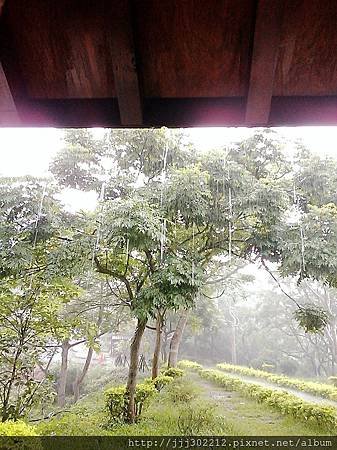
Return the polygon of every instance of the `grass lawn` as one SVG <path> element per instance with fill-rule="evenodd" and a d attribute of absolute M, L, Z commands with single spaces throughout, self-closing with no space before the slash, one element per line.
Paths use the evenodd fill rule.
<path fill-rule="evenodd" d="M 290 417 L 283 416 L 267 407 L 233 392 L 229 392 L 204 380 L 200 380 L 195 374 L 190 374 L 181 379 L 177 379 L 170 385 L 163 389 L 157 397 L 150 402 L 143 414 L 139 422 L 133 425 L 121 424 L 108 425 L 108 418 L 104 408 L 104 396 L 102 391 L 89 395 L 70 408 L 70 412 L 40 423 L 37 427 L 38 433 L 42 435 L 166 435 L 263 435 L 267 436 L 278 435 L 327 435 L 326 430 L 321 430 L 296 422 Z"/>

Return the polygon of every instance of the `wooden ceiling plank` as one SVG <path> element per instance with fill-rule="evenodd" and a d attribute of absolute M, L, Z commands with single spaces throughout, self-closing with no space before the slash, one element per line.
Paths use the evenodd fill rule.
<path fill-rule="evenodd" d="M 121 125 L 126 126 L 138 126 L 142 125 L 142 108 L 138 77 L 136 65 L 132 25 L 129 0 L 118 0 L 114 2 L 113 20 L 111 34 L 111 54 L 116 92 L 119 106 Z"/>
<path fill-rule="evenodd" d="M 248 94 L 247 98 L 245 122 L 247 126 L 260 126 L 267 125 L 270 113 L 273 90 L 274 78 L 278 54 L 281 33 L 282 19 L 283 0 L 258 0 L 254 37 Z"/>
<path fill-rule="evenodd" d="M 19 125 L 20 121 L 16 106 L 4 71 L 0 61 L 0 125 L 6 126 Z"/>
<path fill-rule="evenodd" d="M 7 125 L 16 125 L 20 123 L 19 117 L 11 91 L 1 61 L 0 64 L 0 125 L 6 126 Z M 0 16 L 1 16 L 5 2 L 5 0 L 0 0 Z"/>

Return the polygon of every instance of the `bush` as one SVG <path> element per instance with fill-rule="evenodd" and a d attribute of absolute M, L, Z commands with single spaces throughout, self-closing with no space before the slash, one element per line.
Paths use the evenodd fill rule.
<path fill-rule="evenodd" d="M 202 377 L 214 381 L 223 387 L 240 392 L 244 395 L 252 398 L 261 403 L 264 403 L 277 410 L 282 414 L 288 414 L 301 421 L 312 424 L 330 432 L 337 430 L 337 413 L 335 408 L 307 402 L 302 400 L 296 396 L 283 391 L 276 391 L 270 388 L 265 388 L 259 385 L 245 382 L 237 378 L 222 373 L 216 370 L 203 370 L 198 373 Z"/>
<path fill-rule="evenodd" d="M 159 392 L 167 385 L 171 383 L 174 379 L 172 376 L 163 375 L 159 375 L 156 379 L 152 380 L 151 380 L 153 385 L 154 385 L 158 392 Z"/>
<path fill-rule="evenodd" d="M 178 421 L 178 427 L 180 432 L 184 435 L 190 436 L 199 434 L 201 430 L 204 430 L 213 425 L 216 420 L 216 415 L 214 411 L 214 406 L 212 405 L 192 403 L 185 406 L 181 409 Z"/>
<path fill-rule="evenodd" d="M 201 370 L 203 369 L 202 365 L 199 364 L 195 362 L 186 360 L 182 360 L 178 362 L 178 367 L 184 369 L 188 369 L 196 371 Z"/>
<path fill-rule="evenodd" d="M 109 413 L 110 417 L 110 421 L 113 423 L 121 423 L 125 421 L 127 414 L 127 405 L 126 386 L 119 386 L 108 389 L 105 393 L 105 400 L 106 408 Z M 136 388 L 135 399 L 135 415 L 137 419 L 142 412 L 144 404 L 146 400 L 154 396 L 157 392 L 155 386 L 151 383 L 146 383 L 138 384 Z"/>
<path fill-rule="evenodd" d="M 38 436 L 38 434 L 34 426 L 29 425 L 22 421 L 15 421 L 17 422 L 9 421 L 5 421 L 7 422 L 0 423 L 0 436 Z"/>
<path fill-rule="evenodd" d="M 195 385 L 191 383 L 187 383 L 185 380 L 180 378 L 175 380 L 174 383 L 168 385 L 166 390 L 166 394 L 169 400 L 174 403 L 186 403 L 190 402 L 195 399 L 198 395 L 200 391 Z"/>
<path fill-rule="evenodd" d="M 0 448 L 8 450 L 42 450 L 42 446 L 37 434 L 35 427 L 29 425 L 22 421 L 8 421 L 1 423 L 0 421 L 0 431 L 1 441 Z"/>
<path fill-rule="evenodd" d="M 178 368 L 168 368 L 162 372 L 162 375 L 171 377 L 175 378 L 184 376 L 184 374 L 185 374 L 183 370 Z"/>
<path fill-rule="evenodd" d="M 284 375 L 273 374 L 269 372 L 246 367 L 229 364 L 217 364 L 218 368 L 226 372 L 235 373 L 245 376 L 260 378 L 265 379 L 270 382 L 282 386 L 293 388 L 319 396 L 321 396 L 333 400 L 337 400 L 337 389 L 331 385 L 303 380 L 294 378 L 290 378 Z"/>

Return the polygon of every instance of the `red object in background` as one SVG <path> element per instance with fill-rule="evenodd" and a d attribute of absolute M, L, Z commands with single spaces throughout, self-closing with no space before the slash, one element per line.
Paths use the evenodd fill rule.
<path fill-rule="evenodd" d="M 100 353 L 98 356 L 98 360 L 99 364 L 103 364 L 105 360 L 105 356 L 104 353 Z"/>

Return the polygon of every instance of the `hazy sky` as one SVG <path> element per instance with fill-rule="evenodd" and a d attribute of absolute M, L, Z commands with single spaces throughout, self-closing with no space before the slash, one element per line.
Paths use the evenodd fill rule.
<path fill-rule="evenodd" d="M 0 175 L 7 175 L 11 176 L 28 174 L 42 176 L 47 174 L 49 163 L 58 150 L 62 147 L 62 130 L 49 128 L 0 128 Z M 313 151 L 337 157 L 337 127 L 295 127 L 291 128 L 281 128 L 275 129 L 290 142 L 300 139 Z M 253 133 L 254 129 L 242 128 L 196 128 L 187 130 L 192 140 L 200 150 L 226 145 L 247 137 Z M 83 194 L 68 190 L 62 198 L 67 205 L 69 209 L 79 209 L 87 207 L 93 208 L 97 200 L 94 193 Z M 102 129 L 94 129 L 95 134 L 100 135 L 105 131 Z M 291 152 L 291 142 L 289 146 Z"/>
<path fill-rule="evenodd" d="M 24 128 L 10 129 L 12 128 L 2 128 L 0 131 L 0 174 L 5 175 L 23 175 L 27 174 L 36 175 L 42 175 L 47 172 L 50 160 L 57 151 L 62 145 L 62 130 L 47 128 L 34 129 Z M 307 146 L 314 151 L 337 157 L 337 127 L 295 127 L 293 128 L 279 128 L 276 130 L 288 140 L 302 139 Z M 187 130 L 196 146 L 202 149 L 228 144 L 233 141 L 236 141 L 249 136 L 254 130 L 246 128 L 196 128 Z M 98 135 L 102 130 L 96 129 L 95 131 Z"/>

